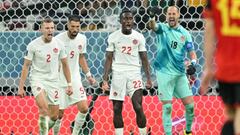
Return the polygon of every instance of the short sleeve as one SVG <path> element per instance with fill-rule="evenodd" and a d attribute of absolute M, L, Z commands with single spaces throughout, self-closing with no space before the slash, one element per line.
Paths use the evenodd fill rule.
<path fill-rule="evenodd" d="M 32 44 L 30 44 L 27 46 L 27 50 L 24 58 L 28 60 L 31 60 L 31 62 L 34 56 L 34 49 Z"/>
<path fill-rule="evenodd" d="M 65 48 L 62 42 L 60 41 L 59 40 L 59 45 L 60 49 L 59 58 L 62 59 L 67 57 L 66 49 Z"/>
<path fill-rule="evenodd" d="M 82 49 L 78 49 L 81 51 L 78 53 L 82 54 L 87 52 L 87 39 L 85 35 L 84 34 L 81 42 L 84 43 L 82 45 Z"/>
<path fill-rule="evenodd" d="M 108 45 L 106 49 L 106 51 L 108 51 L 113 52 L 114 50 L 114 44 L 111 37 L 113 36 L 109 36 L 109 37 L 107 41 Z"/>
<path fill-rule="evenodd" d="M 139 52 L 147 51 L 146 50 L 145 46 L 146 42 L 145 38 L 142 34 L 141 34 L 140 38 L 141 36 L 139 43 Z"/>

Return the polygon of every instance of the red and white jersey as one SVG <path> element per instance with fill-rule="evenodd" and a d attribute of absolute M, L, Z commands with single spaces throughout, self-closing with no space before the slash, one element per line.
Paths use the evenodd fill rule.
<path fill-rule="evenodd" d="M 145 44 L 146 41 L 145 40 L 144 36 L 140 33 L 134 30 L 131 31 L 133 32 L 129 35 L 124 35 L 121 31 L 121 30 L 122 29 L 118 30 L 109 35 L 108 42 L 108 46 L 106 50 L 106 51 L 113 52 L 114 52 L 112 67 L 112 70 L 115 71 L 120 71 L 139 70 L 140 72 L 141 67 L 141 63 L 139 53 L 140 52 L 146 51 Z"/>
<path fill-rule="evenodd" d="M 206 8 L 205 7 L 204 17 L 207 18 L 213 18 L 214 22 L 217 39 L 217 48 L 215 53 L 216 63 L 216 78 L 221 81 L 228 82 L 235 82 L 239 83 L 240 81 L 240 27 L 240 16 L 239 18 L 240 12 L 240 7 L 239 3 L 240 1 L 236 0 L 209 0 L 209 2 Z"/>
<path fill-rule="evenodd" d="M 65 49 L 67 54 L 68 62 L 71 74 L 72 80 L 72 81 L 76 80 L 81 81 L 80 71 L 79 62 L 79 55 L 85 53 L 86 53 L 86 46 L 87 40 L 85 35 L 79 33 L 74 39 L 70 39 L 67 34 L 67 30 L 66 32 L 61 33 L 56 36 L 56 38 L 57 38 L 63 42 L 64 44 Z M 61 67 L 60 70 L 60 84 L 64 86 L 68 85 L 67 84 L 65 77 L 63 73 L 63 69 Z"/>
<path fill-rule="evenodd" d="M 42 38 L 43 37 L 39 37 L 29 43 L 27 47 L 27 53 L 25 57 L 25 59 L 32 61 L 31 69 L 30 74 L 30 81 L 46 81 L 55 82 L 59 80 L 59 77 L 58 72 L 60 59 L 65 58 L 66 58 L 65 48 L 64 47 L 61 41 L 53 37 L 51 42 L 47 43 L 44 42 Z"/>

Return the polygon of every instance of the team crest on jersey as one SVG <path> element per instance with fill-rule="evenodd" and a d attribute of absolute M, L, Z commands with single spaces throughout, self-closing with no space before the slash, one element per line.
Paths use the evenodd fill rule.
<path fill-rule="evenodd" d="M 81 50 L 82 50 L 82 45 L 78 45 L 78 49 Z"/>
<path fill-rule="evenodd" d="M 53 51 L 54 53 L 58 53 L 58 48 L 54 48 Z"/>
<path fill-rule="evenodd" d="M 180 37 L 180 38 L 183 43 L 185 41 L 185 37 L 183 36 Z"/>
<path fill-rule="evenodd" d="M 135 39 L 132 41 L 134 45 L 137 45 L 138 44 L 138 40 L 136 39 Z"/>

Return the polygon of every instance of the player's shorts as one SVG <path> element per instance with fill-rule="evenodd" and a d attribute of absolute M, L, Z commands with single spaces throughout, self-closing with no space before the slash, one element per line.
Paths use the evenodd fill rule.
<path fill-rule="evenodd" d="M 172 75 L 160 72 L 161 71 L 156 71 L 156 74 L 158 86 L 158 96 L 160 100 L 165 101 L 171 101 L 173 97 L 178 98 L 184 98 L 188 96 L 192 96 L 192 91 L 191 91 L 189 82 L 186 75 Z"/>
<path fill-rule="evenodd" d="M 60 95 L 58 96 L 60 96 L 59 100 L 60 102 L 59 109 L 65 109 L 71 105 L 72 105 L 78 102 L 83 100 L 87 100 L 87 98 L 86 93 L 81 81 L 74 81 L 72 82 L 73 94 L 69 96 L 66 93 L 66 91 L 67 87 L 60 87 L 60 93 L 59 91 Z"/>
<path fill-rule="evenodd" d="M 50 82 L 42 81 L 36 82 L 38 81 L 33 81 L 32 80 L 31 85 L 32 92 L 35 98 L 36 98 L 41 91 L 44 91 L 46 95 L 48 102 L 48 104 L 53 105 L 59 105 L 59 89 L 58 84 L 59 86 L 58 82 Z"/>
<path fill-rule="evenodd" d="M 240 104 L 240 83 L 228 83 L 219 81 L 218 84 L 219 82 L 219 93 L 222 98 L 223 102 L 226 104 L 230 105 L 239 106 Z"/>
<path fill-rule="evenodd" d="M 128 96 L 132 97 L 135 91 L 144 88 L 143 86 L 142 77 L 140 72 L 132 71 L 126 71 L 120 72 L 114 71 L 112 75 L 112 79 L 109 98 L 111 100 L 115 100 L 124 101 L 125 97 L 125 96 L 129 95 Z"/>

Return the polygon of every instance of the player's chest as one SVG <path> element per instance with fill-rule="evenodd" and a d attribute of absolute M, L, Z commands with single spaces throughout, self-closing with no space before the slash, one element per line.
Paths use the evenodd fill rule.
<path fill-rule="evenodd" d="M 40 46 L 36 49 L 35 54 L 36 59 L 41 60 L 43 60 L 47 62 L 50 62 L 50 60 L 58 58 L 60 52 L 60 48 L 57 46 Z"/>
<path fill-rule="evenodd" d="M 138 40 L 134 38 L 121 38 L 117 40 L 116 41 L 114 45 L 116 51 L 126 52 L 131 51 L 138 51 L 139 45 L 139 40 Z"/>
<path fill-rule="evenodd" d="M 180 33 L 176 33 L 175 31 L 175 33 L 171 32 L 167 32 L 169 33 L 166 33 L 166 37 L 167 41 L 166 39 L 167 44 L 166 45 L 170 48 L 174 50 L 180 50 L 184 48 L 186 41 L 186 36 Z"/>

